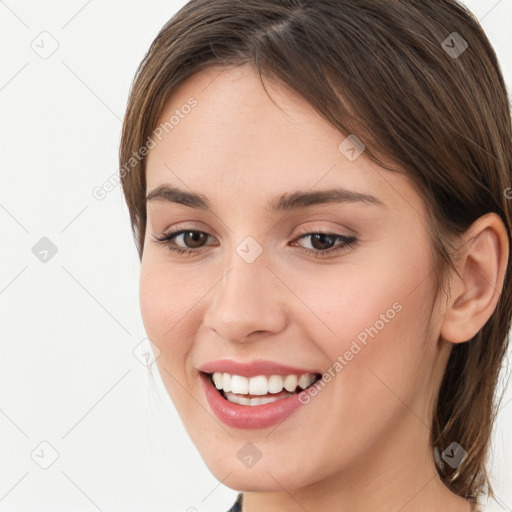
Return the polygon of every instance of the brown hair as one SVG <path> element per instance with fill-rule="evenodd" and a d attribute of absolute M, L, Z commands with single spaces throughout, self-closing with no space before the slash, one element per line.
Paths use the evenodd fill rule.
<path fill-rule="evenodd" d="M 448 270 L 455 269 L 450 256 L 453 252 L 452 241 L 481 216 L 491 211 L 499 214 L 511 238 L 511 203 L 506 196 L 512 181 L 512 143 L 510 110 L 506 89 L 495 52 L 475 17 L 455 0 L 191 0 L 163 26 L 137 70 L 124 119 L 120 152 L 121 180 L 140 257 L 142 256 L 146 223 L 145 159 L 138 156 L 155 128 L 164 104 L 176 88 L 192 75 L 210 66 L 233 66 L 250 63 L 260 75 L 283 84 L 300 94 L 330 123 L 344 135 L 354 134 L 366 144 L 366 156 L 391 171 L 405 170 L 427 206 L 436 287 L 444 286 Z M 512 311 L 511 265 L 509 257 L 503 290 L 493 315 L 470 342 L 454 344 L 433 409 L 431 441 L 437 455 L 455 441 L 468 452 L 468 457 L 455 472 L 437 456 L 437 467 L 444 484 L 455 493 L 473 499 L 486 489 L 494 496 L 485 466 L 498 404 L 495 397 L 501 363 L 506 351 Z"/>

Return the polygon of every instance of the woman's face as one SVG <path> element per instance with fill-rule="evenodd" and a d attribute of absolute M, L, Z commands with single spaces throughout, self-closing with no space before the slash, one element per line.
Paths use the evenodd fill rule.
<path fill-rule="evenodd" d="M 148 337 L 161 350 L 156 365 L 189 434 L 213 474 L 229 487 L 246 490 L 291 490 L 343 474 L 348 485 L 352 477 L 401 463 L 401 471 L 433 457 L 428 448 L 431 400 L 442 375 L 447 356 L 438 339 L 442 316 L 436 307 L 431 313 L 432 295 L 431 265 L 425 206 L 404 175 L 376 167 L 359 149 L 321 118 L 302 98 L 284 89 L 267 86 L 279 107 L 270 100 L 252 68 L 247 65 L 238 68 L 212 69 L 198 73 L 181 86 L 161 113 L 161 124 L 175 116 L 165 131 L 160 129 L 147 159 L 147 196 L 147 224 L 140 279 L 141 312 Z M 266 380 L 256 379 L 250 390 L 272 396 L 288 374 L 327 374 L 321 382 L 296 396 L 264 405 L 237 405 L 225 399 L 200 369 L 203 369 L 248 377 L 266 374 Z M 219 360 L 242 363 L 269 362 L 292 368 L 264 366 L 220 366 Z M 167 242 L 185 253 L 174 252 L 155 238 L 178 230 L 186 230 Z M 198 194 L 205 204 L 184 199 L 184 194 Z M 296 193 L 316 195 L 287 203 Z M 236 376 L 238 395 L 243 394 L 244 380 Z M 318 193 L 336 189 L 349 192 L 329 195 Z M 294 389 L 294 377 L 287 377 L 288 386 Z"/>

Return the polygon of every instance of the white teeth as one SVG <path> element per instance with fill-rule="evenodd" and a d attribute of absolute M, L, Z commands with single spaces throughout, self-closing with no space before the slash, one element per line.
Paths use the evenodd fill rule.
<path fill-rule="evenodd" d="M 260 399 L 261 403 L 261 405 L 271 403 L 280 399 L 282 398 L 272 397 L 264 397 Z M 287 396 L 283 397 L 286 398 Z"/>
<path fill-rule="evenodd" d="M 238 397 L 239 402 L 237 402 L 241 405 L 250 405 L 251 401 L 252 400 L 244 397 L 239 396 L 241 397 Z"/>
<path fill-rule="evenodd" d="M 231 391 L 231 375 L 224 372 L 222 380 L 222 385 L 221 389 L 222 389 L 225 391 Z"/>
<path fill-rule="evenodd" d="M 268 393 L 268 382 L 266 376 L 258 376 L 250 378 L 249 383 L 249 389 L 248 393 L 252 395 L 264 395 Z"/>
<path fill-rule="evenodd" d="M 281 376 L 277 375 L 273 375 L 269 377 L 268 382 L 268 392 L 273 394 L 281 392 L 283 388 L 283 379 Z"/>
<path fill-rule="evenodd" d="M 306 373 L 299 376 L 295 375 L 288 375 L 284 377 L 280 375 L 275 375 L 267 376 L 261 375 L 248 378 L 240 375 L 233 375 L 226 373 L 216 372 L 212 376 L 214 385 L 217 389 L 222 390 L 226 393 L 230 392 L 236 395 L 264 395 L 281 393 L 284 388 L 287 392 L 294 393 L 298 386 L 303 390 L 312 384 L 316 378 L 315 374 L 310 373 Z"/>
<path fill-rule="evenodd" d="M 277 396 L 264 397 L 260 398 L 249 398 L 238 395 L 231 392 L 225 392 L 226 398 L 230 402 L 242 405 L 251 406 L 261 405 L 277 401 L 294 395 L 294 393 L 285 392 L 285 394 Z"/>
<path fill-rule="evenodd" d="M 213 374 L 213 381 L 217 389 L 223 389 L 223 374 L 217 372 Z"/>
<path fill-rule="evenodd" d="M 300 376 L 298 380 L 298 386 L 302 388 L 302 389 L 306 389 L 312 382 L 307 374 L 304 374 Z"/>
<path fill-rule="evenodd" d="M 284 379 L 284 383 L 283 385 L 286 390 L 290 392 L 295 391 L 296 387 L 297 387 L 298 379 L 296 375 L 289 375 Z M 307 374 L 300 377 L 302 378 L 303 376 L 307 378 Z"/>
<path fill-rule="evenodd" d="M 235 375 L 231 375 L 231 392 L 238 394 L 249 394 L 249 379 L 243 376 Z"/>

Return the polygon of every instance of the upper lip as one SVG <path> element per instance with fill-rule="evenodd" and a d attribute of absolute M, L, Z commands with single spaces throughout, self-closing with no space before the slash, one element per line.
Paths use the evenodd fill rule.
<path fill-rule="evenodd" d="M 202 365 L 199 370 L 206 373 L 212 373 L 217 372 L 226 373 L 248 377 L 252 377 L 260 375 L 287 375 L 318 374 L 319 372 L 309 369 L 294 367 L 267 360 L 257 360 L 246 362 L 242 362 L 231 359 L 219 359 Z"/>

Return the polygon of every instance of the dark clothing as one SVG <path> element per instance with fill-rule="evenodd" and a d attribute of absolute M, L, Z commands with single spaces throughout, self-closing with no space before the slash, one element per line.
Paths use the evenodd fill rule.
<path fill-rule="evenodd" d="M 239 493 L 235 502 L 233 505 L 227 512 L 242 512 L 243 493 Z M 484 510 L 483 506 L 478 503 L 473 503 L 472 501 L 472 506 L 471 511 L 484 511 Z"/>
<path fill-rule="evenodd" d="M 242 507 L 243 493 L 239 493 L 237 497 L 236 501 L 233 505 L 227 512 L 240 512 L 242 511 Z"/>

